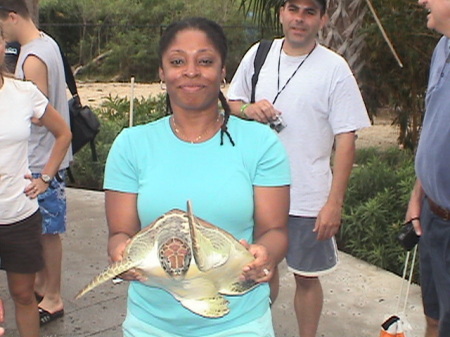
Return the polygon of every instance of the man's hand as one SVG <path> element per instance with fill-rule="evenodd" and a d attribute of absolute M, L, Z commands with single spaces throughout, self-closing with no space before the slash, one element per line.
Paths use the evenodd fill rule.
<path fill-rule="evenodd" d="M 335 235 L 338 231 L 341 224 L 342 210 L 341 206 L 333 205 L 330 203 L 326 203 L 319 213 L 315 225 L 314 232 L 317 232 L 317 240 L 325 240 L 329 239 Z"/>
<path fill-rule="evenodd" d="M 243 114 L 245 114 L 246 118 L 258 121 L 265 124 L 269 123 L 277 118 L 275 117 L 281 114 L 281 111 L 276 110 L 272 103 L 265 99 L 249 105 L 244 109 Z"/>

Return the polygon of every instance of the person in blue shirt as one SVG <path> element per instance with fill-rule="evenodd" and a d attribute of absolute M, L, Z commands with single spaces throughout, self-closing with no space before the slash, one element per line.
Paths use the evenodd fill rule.
<path fill-rule="evenodd" d="M 134 272 L 127 272 L 121 277 L 132 281 L 128 293 L 127 315 L 123 326 L 124 336 L 181 336 L 186 337 L 209 336 L 274 336 L 271 317 L 268 282 L 273 275 L 273 270 L 284 257 L 287 249 L 287 228 L 290 176 L 287 155 L 276 134 L 268 126 L 230 116 L 230 109 L 221 89 L 226 73 L 227 41 L 221 26 L 205 18 L 189 18 L 169 25 L 161 37 L 159 49 L 160 63 L 159 75 L 167 91 L 168 116 L 151 123 L 126 129 L 115 140 L 107 159 L 104 184 L 107 220 L 109 231 L 108 253 L 111 261 L 120 260 L 127 243 L 132 236 L 163 214 L 174 208 L 186 210 L 186 201 L 191 199 L 195 215 L 229 232 L 244 244 L 256 259 L 242 269 L 242 277 L 261 283 L 256 288 L 241 296 L 227 296 L 230 312 L 221 318 L 206 318 L 184 308 L 172 295 L 161 289 L 136 281 L 140 276 Z M 219 110 L 219 100 L 224 111 Z"/>
<path fill-rule="evenodd" d="M 444 35 L 437 44 L 433 54 L 426 97 L 426 110 L 415 160 L 415 167 L 417 179 L 410 199 L 406 216 L 407 221 L 412 220 L 417 234 L 421 235 L 420 244 L 420 267 L 422 298 L 427 325 L 426 337 L 450 337 L 450 99 L 448 94 L 450 85 L 450 0 L 419 0 L 419 4 L 423 5 L 428 10 L 427 27 Z"/>

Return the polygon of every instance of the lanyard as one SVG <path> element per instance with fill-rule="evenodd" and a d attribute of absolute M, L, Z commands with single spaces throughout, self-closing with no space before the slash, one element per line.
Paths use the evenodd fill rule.
<path fill-rule="evenodd" d="M 281 89 L 280 91 L 280 73 L 281 59 L 281 55 L 284 43 L 284 41 L 283 41 L 280 49 L 278 63 L 278 70 L 277 85 L 277 89 L 278 91 L 272 103 L 273 105 L 276 102 L 279 96 L 284 90 L 288 84 L 298 71 L 307 59 L 312 53 L 315 49 L 317 45 L 317 43 L 315 44 L 313 48 L 306 56 L 301 63 L 300 63 Z"/>

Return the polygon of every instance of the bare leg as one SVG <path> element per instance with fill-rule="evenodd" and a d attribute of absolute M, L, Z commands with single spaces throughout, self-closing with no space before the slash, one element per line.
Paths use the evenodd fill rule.
<path fill-rule="evenodd" d="M 35 274 L 23 274 L 7 272 L 8 287 L 15 306 L 15 311 L 16 323 L 21 337 L 39 337 L 39 318 L 37 302 L 34 296 L 34 286 Z"/>
<path fill-rule="evenodd" d="M 43 251 L 45 266 L 37 278 L 37 287 L 36 291 L 40 294 L 44 296 L 43 300 L 39 303 L 39 307 L 46 310 L 51 313 L 58 311 L 63 309 L 63 303 L 61 295 L 61 282 L 62 260 L 62 242 L 59 234 L 44 234 L 42 237 Z M 41 292 L 44 288 L 45 292 L 41 293 Z"/>
<path fill-rule="evenodd" d="M 279 273 L 278 266 L 274 268 L 273 275 L 273 276 L 269 283 L 270 289 L 270 297 L 272 306 L 278 296 L 279 292 Z"/>
<path fill-rule="evenodd" d="M 320 281 L 317 277 L 304 277 L 294 274 L 296 285 L 296 290 L 294 298 L 294 306 L 299 327 L 300 337 L 315 337 L 317 332 L 319 322 L 323 303 L 323 293 Z"/>
<path fill-rule="evenodd" d="M 4 307 L 3 302 L 0 298 L 0 323 L 3 323 L 4 321 Z M 3 327 L 0 327 L 0 336 L 3 336 L 5 331 Z"/>
<path fill-rule="evenodd" d="M 426 330 L 425 337 L 438 337 L 438 333 L 439 323 L 438 321 L 427 316 L 426 317 Z"/>

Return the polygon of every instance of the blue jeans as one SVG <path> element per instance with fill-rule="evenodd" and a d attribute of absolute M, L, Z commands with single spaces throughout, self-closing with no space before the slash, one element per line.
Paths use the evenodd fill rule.
<path fill-rule="evenodd" d="M 431 318 L 439 321 L 439 337 L 446 337 L 450 336 L 450 221 L 446 221 L 436 215 L 430 210 L 427 199 L 425 199 L 423 205 L 421 215 L 421 222 L 423 233 L 421 237 L 419 245 L 420 249 L 420 272 L 422 296 L 424 311 L 427 316 Z"/>

